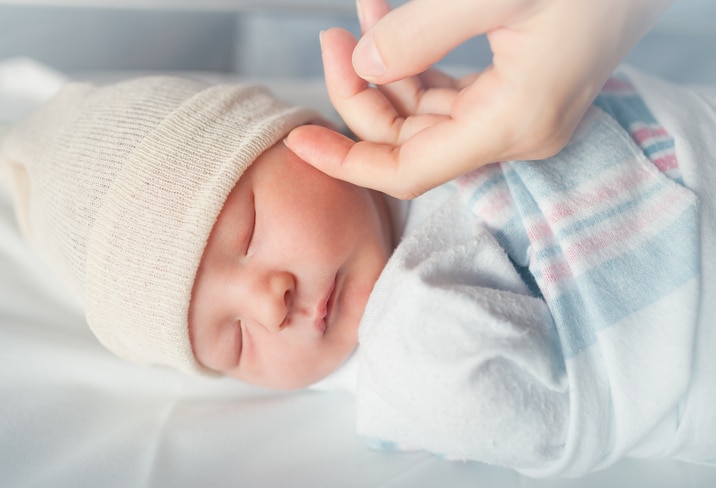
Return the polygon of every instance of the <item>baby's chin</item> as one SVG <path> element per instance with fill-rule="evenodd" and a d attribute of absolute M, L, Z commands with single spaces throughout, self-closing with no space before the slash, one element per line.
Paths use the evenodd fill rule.
<path fill-rule="evenodd" d="M 241 375 L 231 374 L 232 378 L 237 379 L 244 383 L 257 387 L 285 391 L 295 391 L 309 388 L 332 379 L 333 375 L 338 374 L 356 349 L 354 348 L 351 352 L 343 357 L 338 361 L 333 361 L 332 364 L 327 364 L 323 367 L 303 374 L 296 374 L 296 370 L 290 375 L 265 376 L 260 378 L 248 378 Z"/>

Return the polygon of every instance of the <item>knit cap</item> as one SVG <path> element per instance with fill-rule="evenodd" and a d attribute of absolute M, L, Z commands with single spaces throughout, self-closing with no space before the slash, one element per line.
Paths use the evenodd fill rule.
<path fill-rule="evenodd" d="M 209 373 L 194 358 L 188 332 L 188 311 L 195 276 L 209 235 L 224 202 L 243 172 L 260 154 L 283 138 L 292 128 L 319 118 L 315 112 L 287 105 L 273 98 L 265 88 L 246 85 L 212 85 L 178 77 L 152 76 L 100 87 L 84 83 L 69 83 L 46 105 L 10 133 L 3 142 L 0 162 L 12 177 L 18 221 L 25 237 L 66 279 L 84 304 L 88 324 L 100 342 L 119 357 L 142 364 L 162 364 L 188 372 Z"/>

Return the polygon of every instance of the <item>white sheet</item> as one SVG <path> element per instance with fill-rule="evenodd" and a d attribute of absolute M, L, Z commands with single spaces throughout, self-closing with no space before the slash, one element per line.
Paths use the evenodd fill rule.
<path fill-rule="evenodd" d="M 140 368 L 115 358 L 98 345 L 84 324 L 81 310 L 40 263 L 30 254 L 18 235 L 5 188 L 0 189 L 0 428 L 0 485 L 11 487 L 143 486 L 350 487 L 506 487 L 715 486 L 716 470 L 677 462 L 624 461 L 608 470 L 577 480 L 532 480 L 508 471 L 474 463 L 455 463 L 422 453 L 389 453 L 372 451 L 354 432 L 354 403 L 349 394 L 305 392 L 286 394 L 248 387 L 234 381 L 193 378 L 169 370 Z M 320 81 L 300 83 L 280 79 L 273 86 L 288 88 L 285 97 L 326 105 Z"/>

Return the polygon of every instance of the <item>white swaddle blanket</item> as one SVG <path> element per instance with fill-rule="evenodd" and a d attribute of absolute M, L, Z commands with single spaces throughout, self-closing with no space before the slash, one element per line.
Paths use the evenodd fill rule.
<path fill-rule="evenodd" d="M 713 143 L 702 139 L 706 132 L 694 134 L 688 150 L 680 133 L 674 133 L 682 177 L 693 194 L 659 172 L 613 120 L 596 108 L 588 115 L 569 147 L 545 166 L 547 187 L 533 186 L 521 194 L 531 166 L 514 165 L 503 170 L 512 193 L 503 197 L 523 200 L 517 207 L 525 228 L 516 229 L 511 219 L 499 220 L 500 211 L 478 219 L 459 196 L 452 196 L 434 213 L 435 199 L 428 195 L 413 204 L 430 216 L 409 231 L 376 285 L 361 326 L 357 396 L 358 433 L 392 442 L 402 447 L 426 449 L 452 458 L 476 460 L 510 467 L 532 476 L 576 476 L 608 466 L 623 457 L 668 457 L 709 463 L 716 452 L 716 415 L 713 411 L 715 360 L 702 351 L 713 350 L 713 307 L 713 272 L 708 256 L 713 256 L 714 198 L 703 191 L 714 179 L 714 163 L 692 149 Z M 690 125 L 716 127 L 713 110 L 699 98 L 631 73 L 642 95 L 651 90 L 659 101 L 670 92 L 682 103 Z M 580 193 L 588 182 L 601 196 L 616 180 L 613 170 L 625 168 L 632 184 L 601 200 L 590 200 L 584 209 L 548 202 L 555 187 Z M 540 248 L 540 224 L 529 210 L 536 201 L 541 216 L 559 215 L 546 224 L 557 239 Z M 493 175 L 481 181 L 492 204 L 501 193 L 489 193 L 499 185 Z M 679 116 L 667 122 L 656 116 L 669 130 L 685 123 Z M 625 226 L 634 221 L 640 225 L 637 240 Z M 594 228 L 609 239 L 594 245 Z M 541 252 L 555 261 L 534 259 Z M 620 258 L 622 267 L 604 266 Z M 568 289 L 571 285 L 579 289 L 577 297 Z M 529 274 L 516 271 L 529 267 Z M 700 218 L 696 213 L 698 195 Z"/>

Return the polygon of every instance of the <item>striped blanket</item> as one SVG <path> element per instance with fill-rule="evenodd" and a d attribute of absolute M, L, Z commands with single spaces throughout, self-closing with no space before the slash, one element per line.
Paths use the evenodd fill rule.
<path fill-rule="evenodd" d="M 574 357 L 598 339 L 598 331 L 620 323 L 628 316 L 660 300 L 698 276 L 700 261 L 698 246 L 698 216 L 695 196 L 681 183 L 673 140 L 653 117 L 631 84 L 624 78 L 613 77 L 594 104 L 626 130 L 617 132 L 598 111 L 590 112 L 575 138 L 561 154 L 545 162 L 513 162 L 481 168 L 458 179 L 457 185 L 467 204 L 488 227 L 526 277 L 536 285 L 532 288 L 544 297 L 553 315 L 566 357 Z"/>
<path fill-rule="evenodd" d="M 560 463 L 577 473 L 596 464 L 608 464 L 634 448 L 634 443 L 667 417 L 688 387 L 692 346 L 698 304 L 699 252 L 698 204 L 695 196 L 682 184 L 673 140 L 655 119 L 626 77 L 616 76 L 610 79 L 565 151 L 545 162 L 509 162 L 477 170 L 457 180 L 458 189 L 471 210 L 482 219 L 519 269 L 546 302 L 552 316 L 566 364 L 572 399 L 579 398 L 583 410 L 571 412 L 588 424 L 590 414 L 607 414 L 610 420 L 593 424 L 611 426 L 607 432 L 571 432 L 573 458 Z M 593 408 L 601 403 L 607 412 Z"/>
<path fill-rule="evenodd" d="M 532 476 L 575 476 L 610 465 L 624 456 L 665 457 L 679 428 L 680 408 L 690 384 L 699 301 L 700 261 L 698 199 L 683 183 L 671 136 L 657 122 L 626 77 L 612 77 L 564 150 L 544 162 L 512 161 L 480 168 L 454 181 L 461 204 L 435 212 L 431 219 L 403 240 L 376 285 L 361 326 L 357 405 L 359 433 L 392 445 L 422 448 L 448 456 L 505 465 Z M 467 206 L 472 221 L 457 214 Z"/>

